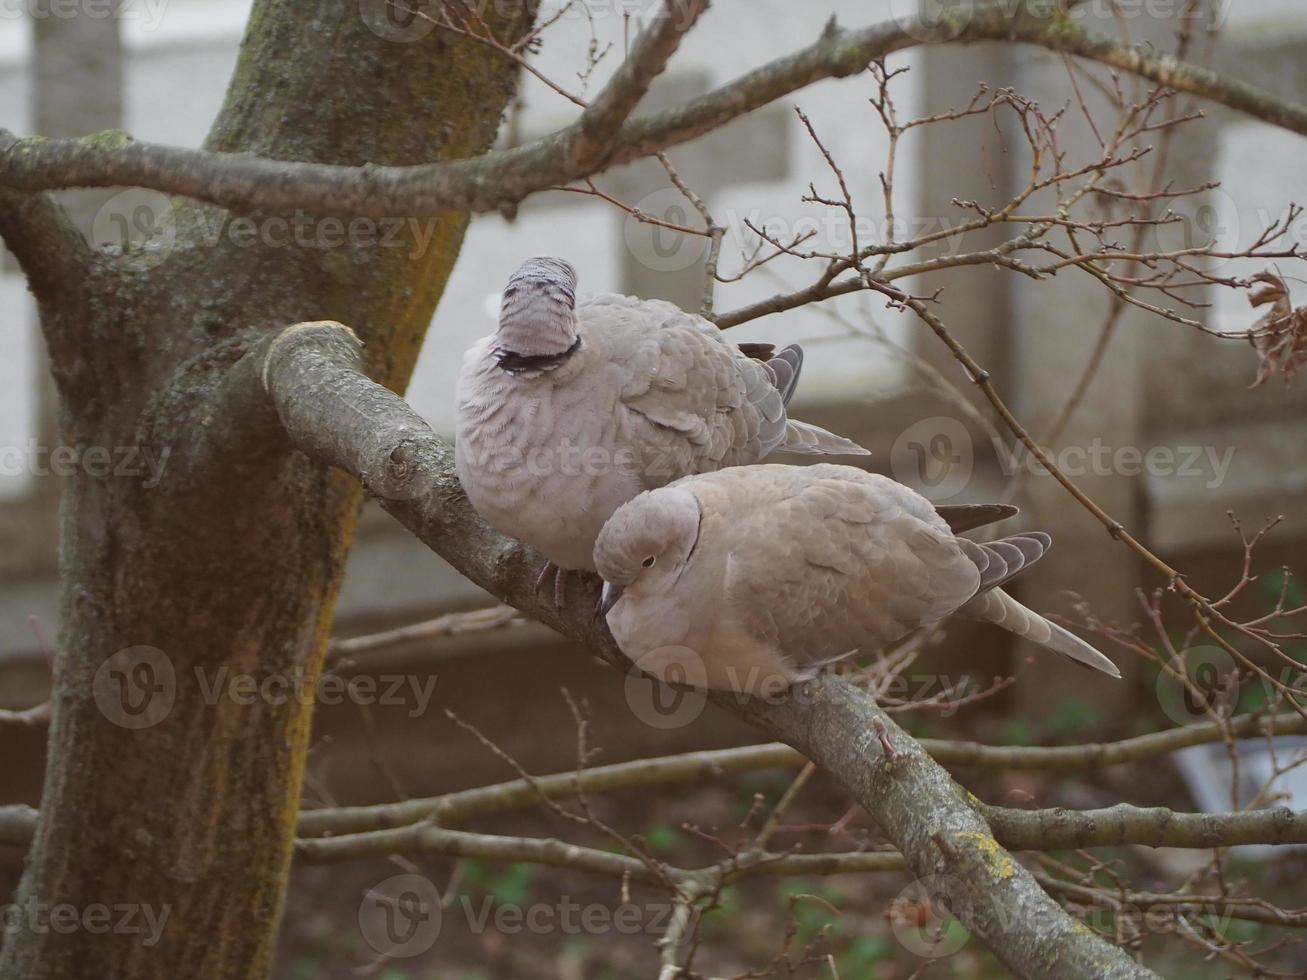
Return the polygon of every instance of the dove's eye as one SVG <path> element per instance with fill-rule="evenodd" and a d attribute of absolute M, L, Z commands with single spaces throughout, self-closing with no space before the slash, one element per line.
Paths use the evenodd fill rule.
<path fill-rule="evenodd" d="M 656 561 L 656 556 L 647 556 L 641 563 L 642 567 L 647 569 L 653 566 Z"/>

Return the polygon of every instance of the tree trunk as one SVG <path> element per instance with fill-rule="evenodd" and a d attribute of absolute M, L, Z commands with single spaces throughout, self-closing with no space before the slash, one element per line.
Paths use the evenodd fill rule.
<path fill-rule="evenodd" d="M 360 498 L 356 482 L 290 449 L 264 398 L 252 399 L 228 369 L 269 330 L 302 319 L 332 317 L 354 325 L 365 345 L 368 370 L 380 383 L 402 392 L 467 228 L 465 213 L 423 220 L 386 244 L 392 218 L 366 226 L 341 219 L 260 213 L 243 220 L 213 207 L 177 201 L 161 220 L 155 246 L 85 256 L 85 284 L 33 277 L 61 396 L 63 440 L 84 462 L 68 485 L 62 513 L 62 616 L 45 785 L 38 831 L 15 903 L 21 917 L 0 958 L 0 976 L 29 978 L 256 977 L 267 973 L 275 945 L 311 720 L 311 701 L 247 696 L 228 685 L 244 675 L 313 690 Z M 488 149 L 516 83 L 516 66 L 487 45 L 453 36 L 420 19 L 405 25 L 384 21 L 385 4 L 260 0 L 255 4 L 237 68 L 207 148 L 289 160 L 399 165 L 469 156 Z M 534 19 L 535 0 L 487 5 L 484 14 L 500 39 L 517 39 Z M 66 902 L 83 924 L 68 932 L 48 911 Z M 145 460 L 165 463 L 156 486 Z M 150 199 L 125 198 L 135 216 Z M 139 476 L 120 476 L 131 453 Z M 91 465 L 108 449 L 113 466 Z"/>

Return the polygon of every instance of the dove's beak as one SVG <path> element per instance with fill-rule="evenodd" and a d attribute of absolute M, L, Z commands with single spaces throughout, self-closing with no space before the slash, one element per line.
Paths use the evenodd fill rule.
<path fill-rule="evenodd" d="M 608 613 L 621 597 L 624 588 L 605 581 L 597 611 L 597 617 L 604 620 Z"/>

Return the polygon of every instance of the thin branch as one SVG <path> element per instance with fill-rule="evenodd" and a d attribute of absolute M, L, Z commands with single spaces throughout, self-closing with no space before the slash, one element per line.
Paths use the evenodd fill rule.
<path fill-rule="evenodd" d="M 1133 909 L 1146 910 L 1151 914 L 1162 908 L 1170 909 L 1177 916 L 1188 914 L 1216 914 L 1246 921 L 1300 928 L 1307 927 L 1307 913 L 1284 911 L 1258 899 L 1232 899 L 1217 895 L 1190 893 L 1172 894 L 1128 891 L 1118 892 L 1081 885 L 1036 873 L 1036 878 L 1045 889 L 1070 898 L 1078 905 L 1090 908 Z"/>
<path fill-rule="evenodd" d="M 575 127 L 576 133 L 571 142 L 571 162 L 576 168 L 593 172 L 611 153 L 620 129 L 648 90 L 654 79 L 662 73 L 684 37 L 708 7 L 708 0 L 667 0 L 637 37 L 628 56 L 608 83 L 582 114 Z"/>
<path fill-rule="evenodd" d="M 501 604 L 490 608 L 449 613 L 430 620 L 364 636 L 332 639 L 328 647 L 328 662 L 333 663 L 343 659 L 399 645 L 442 637 L 494 630 L 526 623 L 515 608 Z"/>
<path fill-rule="evenodd" d="M 657 881 L 644 862 L 627 856 L 567 843 L 559 840 L 499 836 L 451 830 L 428 824 L 415 825 L 365 834 L 295 841 L 296 861 L 312 864 L 352 860 L 396 854 L 435 853 L 447 856 L 511 862 L 527 862 L 547 866 L 563 867 L 599 874 L 642 881 Z"/>

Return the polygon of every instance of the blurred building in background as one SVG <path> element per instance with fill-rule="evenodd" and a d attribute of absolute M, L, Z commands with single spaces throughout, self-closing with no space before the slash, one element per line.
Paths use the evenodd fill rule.
<path fill-rule="evenodd" d="M 1307 442 L 1301 438 L 1307 386 L 1246 388 L 1256 369 L 1253 351 L 1132 310 L 1112 336 L 1100 371 L 1054 447 L 1085 489 L 1176 566 L 1211 570 L 1240 553 L 1223 512 L 1234 507 L 1250 527 L 1279 512 L 1289 517 L 1275 539 L 1286 554 L 1306 538 Z M 1031 525 L 1050 529 L 1059 543 L 1021 595 L 1048 612 L 1071 613 L 1065 590 L 1076 590 L 1106 619 L 1137 619 L 1135 587 L 1158 585 L 1045 475 L 1023 473 L 1006 434 L 998 438 L 938 387 L 932 368 L 975 403 L 966 380 L 931 335 L 883 302 L 855 295 L 743 325 L 739 340 L 803 341 L 808 354 L 798 413 L 856 437 L 875 452 L 869 464 L 944 500 L 982 500 L 1014 492 Z M 146 140 L 198 147 L 221 104 L 249 9 L 244 0 L 161 0 L 128 4 L 107 27 L 0 14 L 0 124 L 21 133 L 68 135 L 114 127 Z M 522 258 L 539 253 L 563 254 L 579 268 L 582 290 L 627 292 L 697 307 L 702 288 L 703 241 L 655 228 L 594 196 L 552 191 L 528 200 L 514 217 L 477 216 L 428 337 L 408 399 L 441 432 L 451 431 L 454 381 L 464 348 L 494 328 L 500 286 Z M 874 235 L 883 234 L 880 177 L 888 145 L 865 78 L 820 83 L 669 156 L 728 231 L 721 271 L 738 270 L 749 221 L 786 237 L 812 228 L 815 247 L 848 248 L 842 216 L 801 201 L 810 181 L 829 191 L 832 175 L 792 108 L 799 105 L 846 174 Z M 38 701 L 48 677 L 39 635 L 53 642 L 57 617 L 55 512 L 60 479 L 45 473 L 57 434 L 34 315 L 15 263 L 6 255 L 0 275 L 0 683 L 8 707 Z M 948 274 L 940 311 L 1038 435 L 1056 420 L 1098 341 L 1111 297 L 1088 277 L 1041 282 L 980 267 Z M 1219 236 L 1233 245 L 1250 243 L 1302 188 L 1304 143 L 1298 138 L 1208 107 L 1211 119 L 1179 135 L 1171 156 L 1176 185 L 1224 184 L 1187 213 L 1174 248 Z M 819 5 L 762 0 L 715 5 L 689 38 L 644 108 L 672 105 L 814 40 L 832 12 L 844 26 L 872 23 L 902 11 L 901 0 L 831 0 Z M 343 636 L 380 629 L 490 602 L 377 509 L 368 508 L 351 561 L 336 626 Z M 1023 162 L 990 118 L 919 131 L 904 142 L 896 187 L 905 232 L 920 233 L 965 220 L 953 199 L 993 200 L 1020 181 Z M 506 728 L 552 723 L 523 715 L 516 697 L 539 696 L 539 675 L 585 688 L 573 675 L 592 668 L 544 629 L 531 626 L 396 647 L 387 662 L 440 661 L 442 695 L 476 699 L 493 657 Z M 964 106 L 982 79 L 1060 106 L 1072 97 L 1063 60 L 1043 51 L 984 45 L 914 51 L 893 61 L 913 71 L 896 82 L 901 118 Z M 1307 88 L 1307 18 L 1295 1 L 1243 0 L 1226 7 L 1214 57 L 1221 67 L 1291 98 Z M 571 91 L 594 93 L 613 69 L 635 24 L 610 1 L 594 19 L 565 15 L 547 34 L 537 67 Z M 633 207 L 695 224 L 697 218 L 654 161 L 606 174 L 598 186 Z M 163 216 L 155 194 L 103 191 L 70 198 L 89 237 Z M 1131 710 L 1118 689 L 1087 694 L 1081 676 L 1041 662 L 1024 675 L 1012 697 L 1036 715 L 1065 692 L 1096 700 L 1105 715 Z M 727 310 L 807 284 L 821 271 L 815 263 L 786 258 L 717 290 L 717 310 Z M 570 122 L 578 108 L 530 76 L 503 139 L 525 140 Z M 1257 318 L 1242 297 L 1219 296 L 1209 318 L 1222 329 L 1246 329 Z M 1093 131 L 1072 121 L 1063 126 L 1072 150 L 1095 153 Z M 1141 38 L 1166 43 L 1168 24 L 1133 24 Z M 999 665 L 1003 638 L 969 631 Z M 397 247 L 427 247 L 418 218 Z M 604 56 L 584 79 L 592 29 Z M 1231 583 L 1211 576 L 1213 592 Z"/>

